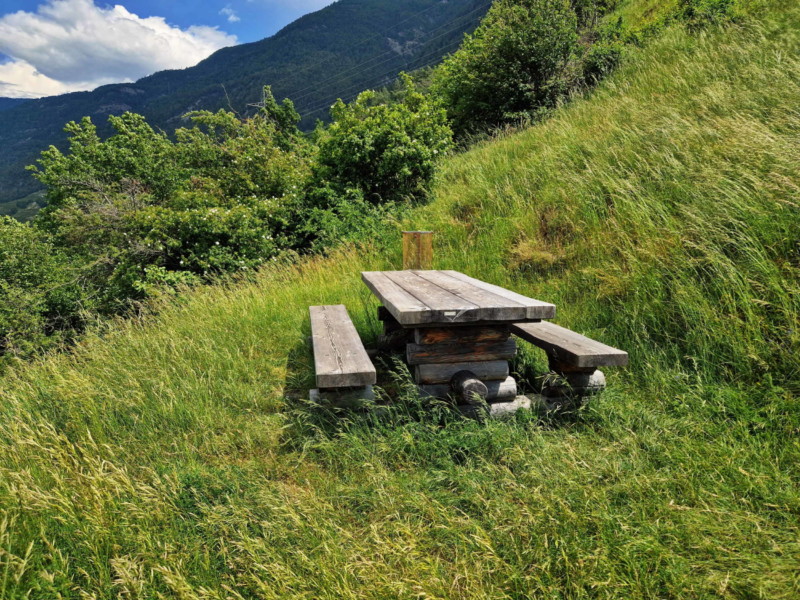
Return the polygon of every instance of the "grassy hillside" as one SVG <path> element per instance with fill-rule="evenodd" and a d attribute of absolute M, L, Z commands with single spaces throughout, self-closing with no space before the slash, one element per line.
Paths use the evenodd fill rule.
<path fill-rule="evenodd" d="M 452 158 L 439 179 L 434 202 L 401 226 L 426 226 L 438 231 L 437 266 L 455 268 L 558 304 L 560 322 L 631 351 L 632 365 L 625 373 L 609 373 L 609 390 L 587 410 L 543 423 L 534 418 L 485 425 L 418 411 L 409 395 L 386 422 L 357 414 L 328 419 L 293 399 L 311 386 L 307 305 L 345 302 L 366 340 L 376 335 L 375 301 L 359 280 L 358 271 L 398 266 L 397 236 L 298 266 L 274 265 L 248 282 L 201 289 L 162 306 L 158 316 L 122 323 L 85 340 L 75 352 L 16 369 L 0 385 L 0 598 L 34 597 L 229 598 L 796 598 L 800 592 L 800 381 L 798 317 L 800 202 L 800 6 L 787 1 L 764 4 L 756 21 L 692 34 L 677 28 L 627 57 L 621 69 L 589 97 L 574 102 L 543 124 Z M 533 386 L 543 358 L 530 350 L 517 361 L 518 372 Z"/>

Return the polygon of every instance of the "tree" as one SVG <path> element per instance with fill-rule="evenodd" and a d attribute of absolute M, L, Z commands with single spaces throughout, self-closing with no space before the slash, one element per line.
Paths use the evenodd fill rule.
<path fill-rule="evenodd" d="M 101 141 L 90 119 L 67 125 L 71 143 L 66 154 L 53 147 L 43 153 L 33 174 L 47 186 L 49 203 L 37 225 L 52 233 L 57 243 L 82 256 L 89 272 L 85 276 L 96 284 L 105 311 L 116 312 L 132 298 L 141 298 L 156 283 L 185 283 L 224 272 L 252 269 L 294 245 L 290 235 L 297 215 L 293 210 L 308 174 L 308 146 L 296 127 L 298 117 L 289 101 L 279 105 L 266 88 L 264 107 L 253 117 L 244 121 L 227 111 L 190 113 L 192 126 L 176 130 L 175 141 L 151 128 L 141 116 L 131 113 L 109 118 L 117 134 Z"/>
<path fill-rule="evenodd" d="M 447 59 L 435 72 L 432 91 L 442 100 L 458 136 L 481 130 L 513 120 L 544 107 L 551 107 L 569 84 L 565 75 L 569 62 L 578 49 L 578 17 L 570 0 L 499 0 L 492 7 L 484 20 L 472 35 L 467 36 L 461 48 Z"/>
<path fill-rule="evenodd" d="M 356 100 L 348 105 L 339 100 L 331 109 L 333 121 L 327 129 L 318 133 L 318 150 L 312 180 L 312 190 L 327 189 L 323 194 L 345 195 L 356 189 L 368 203 L 375 204 L 422 200 L 426 197 L 437 163 L 452 147 L 452 132 L 448 125 L 444 109 L 433 99 L 416 91 L 410 77 L 403 75 L 404 90 L 400 100 L 394 103 L 374 105 L 372 101 L 375 93 L 371 91 L 360 94 Z M 319 199 L 321 194 L 311 195 Z"/>

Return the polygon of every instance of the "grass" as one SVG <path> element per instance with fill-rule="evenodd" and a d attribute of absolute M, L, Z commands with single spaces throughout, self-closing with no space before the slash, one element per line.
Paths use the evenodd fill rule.
<path fill-rule="evenodd" d="M 449 160 L 436 187 L 437 200 L 402 225 L 437 230 L 437 268 L 455 268 L 558 304 L 559 322 L 631 351 L 632 367 L 609 374 L 609 390 L 582 412 L 547 421 L 524 415 L 512 423 L 474 423 L 419 406 L 405 393 L 389 416 L 318 414 L 291 397 L 312 386 L 306 306 L 344 301 L 365 339 L 376 336 L 375 303 L 357 272 L 398 266 L 399 238 L 295 266 L 275 265 L 250 280 L 196 290 L 160 306 L 157 315 L 120 323 L 83 341 L 75 352 L 16 367 L 0 384 L 0 598 L 796 598 L 800 593 L 800 421 L 798 347 L 800 107 L 800 9 L 789 1 L 765 7 L 757 22 L 691 34 L 677 28 L 628 57 L 620 70 L 587 98 L 577 99 L 540 126 L 491 142 Z M 542 356 L 527 350 L 516 367 L 527 380 L 539 373 Z"/>

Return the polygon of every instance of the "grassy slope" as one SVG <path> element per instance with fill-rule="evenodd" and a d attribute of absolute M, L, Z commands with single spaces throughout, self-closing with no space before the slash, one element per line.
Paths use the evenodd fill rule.
<path fill-rule="evenodd" d="M 588 410 L 550 424 L 523 420 L 509 424 L 409 419 L 402 409 L 383 425 L 358 417 L 329 423 L 284 400 L 286 389 L 307 389 L 311 383 L 306 318 L 308 304 L 345 302 L 365 338 L 375 334 L 374 301 L 358 279 L 358 270 L 396 265 L 397 255 L 351 250 L 302 267 L 265 270 L 253 283 L 199 290 L 168 307 L 155 319 L 121 324 L 102 338 L 89 338 L 76 353 L 18 369 L 0 385 L 0 598 L 65 595 L 208 598 L 235 597 L 377 598 L 744 597 L 792 598 L 800 592 L 800 470 L 797 319 L 800 96 L 800 9 L 786 2 L 774 4 L 764 25 L 691 36 L 676 29 L 635 56 L 590 98 L 577 101 L 546 123 L 452 159 L 437 187 L 438 201 L 415 215 L 411 224 L 439 231 L 438 266 L 463 270 L 559 304 L 560 321 L 631 350 L 633 367 L 610 377 L 610 390 Z M 541 356 L 528 351 L 517 366 L 525 377 L 541 366 Z"/>

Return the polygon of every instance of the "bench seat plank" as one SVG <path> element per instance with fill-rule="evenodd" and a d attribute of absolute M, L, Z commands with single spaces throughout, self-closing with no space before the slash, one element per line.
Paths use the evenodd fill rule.
<path fill-rule="evenodd" d="M 317 386 L 322 389 L 368 386 L 376 384 L 376 371 L 344 306 L 336 305 L 333 306 L 310 306 L 310 314 Z"/>
<path fill-rule="evenodd" d="M 628 364 L 628 353 L 617 349 L 550 322 L 540 322 L 538 323 L 515 323 L 510 326 L 512 333 L 525 340 L 545 350 L 550 356 L 554 357 L 561 363 L 580 368 L 587 368 L 605 366 L 624 366 Z"/>

